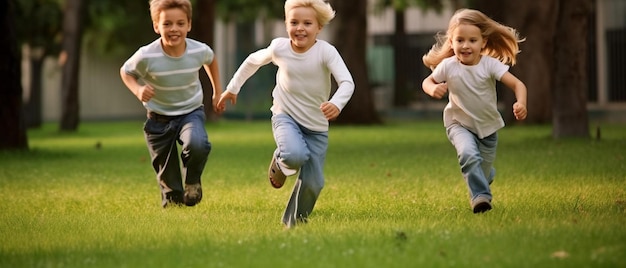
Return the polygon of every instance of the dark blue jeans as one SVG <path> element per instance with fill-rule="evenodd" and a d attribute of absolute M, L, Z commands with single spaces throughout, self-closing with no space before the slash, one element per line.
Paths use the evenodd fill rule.
<path fill-rule="evenodd" d="M 170 202 L 179 204 L 183 202 L 184 187 L 182 181 L 186 184 L 197 184 L 201 182 L 201 176 L 205 167 L 211 147 L 205 127 L 205 115 L 202 107 L 188 114 L 177 116 L 166 116 L 150 113 L 144 125 L 144 133 L 152 164 L 162 196 L 162 205 L 165 206 Z M 178 143 L 181 147 L 180 159 L 178 155 Z M 182 170 L 179 166 L 182 162 Z"/>

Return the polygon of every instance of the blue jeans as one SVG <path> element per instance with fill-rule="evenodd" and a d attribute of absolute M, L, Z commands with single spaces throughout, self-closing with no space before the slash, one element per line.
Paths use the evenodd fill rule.
<path fill-rule="evenodd" d="M 202 106 L 188 114 L 177 116 L 166 116 L 150 113 L 144 125 L 144 133 L 154 171 L 161 191 L 162 205 L 166 206 L 169 202 L 182 203 L 184 191 L 182 182 L 184 177 L 185 184 L 196 184 L 201 182 L 201 176 L 205 167 L 211 147 L 205 127 L 205 116 Z M 177 143 L 181 145 L 181 151 L 179 160 Z M 181 171 L 179 162 L 182 162 L 183 167 Z"/>
<path fill-rule="evenodd" d="M 492 196 L 490 189 L 490 185 L 493 181 L 495 176 L 495 169 L 493 165 L 496 156 L 497 140 L 497 132 L 480 140 L 477 135 L 458 124 L 451 124 L 446 130 L 448 138 L 456 150 L 458 159 L 461 169 L 462 174 L 467 184 L 471 200 L 473 200 L 479 196 L 483 196 L 491 200 Z"/>
<path fill-rule="evenodd" d="M 278 160 L 291 169 L 300 170 L 297 180 L 283 216 L 282 222 L 289 227 L 296 225 L 299 222 L 306 222 L 308 217 L 311 213 L 315 204 L 324 185 L 324 179 L 323 170 L 328 144 L 328 132 L 322 132 L 312 131 L 298 124 L 291 116 L 284 114 L 276 114 L 271 117 L 273 133 L 277 148 L 274 153 Z"/>

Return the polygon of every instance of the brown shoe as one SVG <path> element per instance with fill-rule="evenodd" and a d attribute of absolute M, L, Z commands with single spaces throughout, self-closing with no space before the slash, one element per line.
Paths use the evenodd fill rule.
<path fill-rule="evenodd" d="M 202 190 L 200 182 L 195 184 L 186 184 L 185 187 L 185 191 L 183 199 L 186 206 L 194 206 L 200 202 L 202 198 Z"/>
<path fill-rule="evenodd" d="M 473 213 L 483 213 L 487 211 L 492 209 L 492 205 L 489 199 L 481 195 L 480 195 L 471 202 Z"/>
<path fill-rule="evenodd" d="M 268 170 L 268 177 L 271 185 L 275 188 L 280 188 L 284 185 L 286 178 L 285 174 L 281 171 L 278 165 L 276 157 L 273 157 Z"/>

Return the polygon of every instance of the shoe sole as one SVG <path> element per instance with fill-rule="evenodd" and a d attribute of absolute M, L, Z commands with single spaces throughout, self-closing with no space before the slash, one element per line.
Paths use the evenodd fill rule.
<path fill-rule="evenodd" d="M 273 157 L 268 170 L 268 177 L 269 181 L 272 186 L 273 187 L 277 189 L 282 187 L 285 183 L 286 177 L 279 168 L 276 161 L 276 157 Z"/>
<path fill-rule="evenodd" d="M 483 213 L 492 209 L 492 206 L 488 203 L 478 203 L 473 209 L 473 213 Z"/>

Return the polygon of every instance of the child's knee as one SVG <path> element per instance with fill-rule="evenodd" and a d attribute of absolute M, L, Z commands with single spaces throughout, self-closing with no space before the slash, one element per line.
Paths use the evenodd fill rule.
<path fill-rule="evenodd" d="M 474 166 L 479 165 L 482 163 L 483 159 L 479 154 L 473 153 L 463 153 L 459 155 L 459 162 L 462 168 L 470 168 Z"/>
<path fill-rule="evenodd" d="M 281 152 L 280 155 L 281 161 L 286 165 L 290 167 L 297 168 L 303 165 L 309 158 L 309 154 L 308 150 L 291 150 L 293 151 Z"/>
<path fill-rule="evenodd" d="M 205 140 L 193 140 L 187 145 L 187 149 L 191 154 L 198 155 L 207 155 L 211 152 L 212 146 L 210 142 Z"/>

